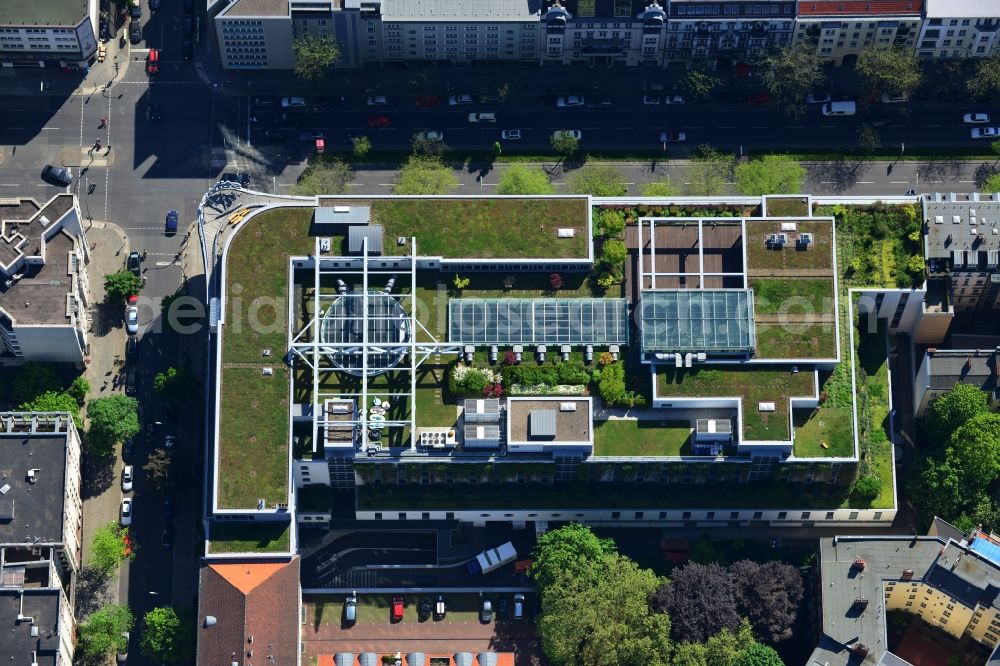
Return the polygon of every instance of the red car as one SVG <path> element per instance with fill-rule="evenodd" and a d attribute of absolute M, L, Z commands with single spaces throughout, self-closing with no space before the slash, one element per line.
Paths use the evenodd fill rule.
<path fill-rule="evenodd" d="M 377 116 L 373 115 L 368 117 L 368 125 L 371 127 L 384 128 L 389 126 L 390 122 L 388 117 L 383 115 Z"/>
<path fill-rule="evenodd" d="M 398 622 L 403 619 L 404 611 L 404 599 L 400 596 L 394 596 L 392 603 L 392 613 L 391 617 L 393 622 Z"/>
<path fill-rule="evenodd" d="M 746 101 L 748 105 L 755 106 L 765 106 L 770 104 L 772 100 L 771 95 L 765 92 L 762 92 L 757 94 L 748 96 Z"/>
<path fill-rule="evenodd" d="M 427 107 L 436 106 L 440 104 L 440 98 L 437 96 L 424 95 L 416 96 L 416 106 L 421 107 Z"/>
<path fill-rule="evenodd" d="M 147 56 L 146 69 L 148 75 L 154 75 L 158 74 L 159 68 L 159 53 L 157 49 L 150 49 Z"/>

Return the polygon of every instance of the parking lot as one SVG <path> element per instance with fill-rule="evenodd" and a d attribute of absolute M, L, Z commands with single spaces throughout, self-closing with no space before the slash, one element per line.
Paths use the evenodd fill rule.
<path fill-rule="evenodd" d="M 418 618 L 418 600 L 426 597 L 434 607 L 438 595 L 403 595 L 404 606 L 402 620 L 392 621 L 392 595 L 358 595 L 356 623 L 349 626 L 344 621 L 345 596 L 310 596 L 303 599 L 305 622 L 302 633 L 308 663 L 316 663 L 320 655 L 331 655 L 340 652 L 399 652 L 451 653 L 465 651 L 476 653 L 481 651 L 514 652 L 517 665 L 540 663 L 540 650 L 532 618 L 533 600 L 529 597 L 524 620 L 513 619 L 513 594 L 487 594 L 496 612 L 502 597 L 507 597 L 507 617 L 496 617 L 489 623 L 480 622 L 479 614 L 483 597 L 478 594 L 453 594 L 445 594 L 446 611 L 443 618 L 435 619 L 433 613 L 425 619 Z"/>

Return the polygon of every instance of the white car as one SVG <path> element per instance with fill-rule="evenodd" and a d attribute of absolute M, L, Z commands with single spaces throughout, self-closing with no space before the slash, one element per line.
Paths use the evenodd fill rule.
<path fill-rule="evenodd" d="M 128 305 L 126 312 L 126 330 L 129 335 L 136 335 L 138 331 L 138 308 L 134 305 Z"/>
<path fill-rule="evenodd" d="M 967 124 L 985 124 L 990 122 L 990 115 L 986 113 L 970 113 L 963 116 L 963 122 Z"/>
<path fill-rule="evenodd" d="M 384 106 L 388 104 L 388 100 L 386 96 L 380 95 L 376 96 L 371 96 L 367 97 L 367 106 Z"/>
<path fill-rule="evenodd" d="M 176 435 L 166 435 L 164 441 L 164 448 L 168 450 L 173 447 L 176 441 Z"/>
<path fill-rule="evenodd" d="M 994 127 L 984 127 L 982 128 L 973 128 L 971 131 L 971 139 L 995 139 L 1000 138 L 1000 128 Z"/>
<path fill-rule="evenodd" d="M 585 102 L 585 97 L 577 96 L 558 97 L 556 104 L 558 108 L 575 107 L 584 106 Z"/>
<path fill-rule="evenodd" d="M 566 136 L 572 137 L 578 141 L 582 139 L 582 132 L 579 130 L 557 130 L 552 133 L 552 138 L 560 138 Z"/>
<path fill-rule="evenodd" d="M 133 487 L 133 465 L 124 465 L 122 472 L 122 490 L 125 492 L 130 492 Z"/>
<path fill-rule="evenodd" d="M 414 138 L 418 140 L 435 141 L 443 141 L 443 133 L 436 131 L 421 131 L 414 134 Z"/>
<path fill-rule="evenodd" d="M 123 498 L 121 502 L 120 513 L 120 523 L 124 526 L 129 526 L 132 522 L 132 498 Z"/>
<path fill-rule="evenodd" d="M 685 98 L 680 95 L 673 95 L 671 96 L 666 96 L 663 103 L 669 105 L 671 104 L 676 105 L 685 104 Z"/>
<path fill-rule="evenodd" d="M 509 130 L 502 130 L 501 134 L 501 138 L 505 140 L 519 140 L 523 137 L 520 129 L 511 129 Z"/>
<path fill-rule="evenodd" d="M 306 107 L 307 103 L 305 97 L 283 97 L 281 100 L 281 107 L 285 109 L 301 109 Z"/>
<path fill-rule="evenodd" d="M 661 98 L 656 95 L 647 95 L 643 97 L 643 105 L 659 105 L 661 102 Z"/>
<path fill-rule="evenodd" d="M 470 113 L 468 116 L 468 123 L 496 123 L 496 113 L 486 112 L 483 113 Z"/>
<path fill-rule="evenodd" d="M 660 142 L 682 142 L 686 140 L 686 134 L 683 132 L 661 132 L 659 136 Z"/>
<path fill-rule="evenodd" d="M 811 93 L 807 95 L 805 100 L 807 104 L 823 104 L 831 101 L 833 96 L 828 92 L 817 92 L 815 93 Z"/>
<path fill-rule="evenodd" d="M 451 106 L 473 103 L 473 99 L 471 95 L 464 94 L 462 95 L 456 95 L 448 97 L 448 104 Z"/>

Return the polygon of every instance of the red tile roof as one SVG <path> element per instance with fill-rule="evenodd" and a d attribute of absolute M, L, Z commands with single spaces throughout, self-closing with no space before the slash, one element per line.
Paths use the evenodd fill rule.
<path fill-rule="evenodd" d="M 801 0 L 798 4 L 798 16 L 823 15 L 842 16 L 853 15 L 861 16 L 866 15 L 920 15 L 923 9 L 923 0 L 852 0 L 840 2 L 836 1 L 819 1 Z"/>
<path fill-rule="evenodd" d="M 197 660 L 198 666 L 229 666 L 233 664 L 245 665 L 263 663 L 296 664 L 298 649 L 299 557 L 295 556 L 290 561 L 250 561 L 218 563 L 203 562 L 200 573 Z M 210 615 L 216 619 L 214 624 L 206 626 L 205 621 Z"/>

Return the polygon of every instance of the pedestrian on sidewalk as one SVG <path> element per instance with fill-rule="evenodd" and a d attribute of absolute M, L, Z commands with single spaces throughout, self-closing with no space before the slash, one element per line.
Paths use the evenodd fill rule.
<path fill-rule="evenodd" d="M 99 129 L 103 129 L 107 126 L 107 121 L 105 117 L 100 117 L 100 122 Z"/>

